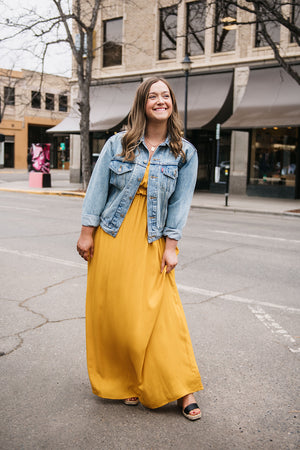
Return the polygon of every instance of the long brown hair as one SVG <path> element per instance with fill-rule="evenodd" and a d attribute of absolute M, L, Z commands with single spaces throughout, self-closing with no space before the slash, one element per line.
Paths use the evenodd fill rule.
<path fill-rule="evenodd" d="M 147 119 L 145 111 L 149 92 L 152 85 L 161 80 L 169 89 L 173 107 L 172 112 L 168 120 L 167 127 L 167 131 L 170 138 L 170 148 L 175 157 L 181 155 L 184 160 L 185 156 L 182 146 L 181 133 L 182 128 L 177 106 L 176 99 L 173 91 L 168 82 L 164 78 L 156 77 L 152 77 L 147 79 L 138 87 L 132 107 L 128 117 L 128 124 L 127 131 L 122 140 L 122 151 L 121 156 L 125 157 L 125 160 L 133 160 L 135 157 L 135 151 L 139 144 L 139 143 L 145 132 Z"/>

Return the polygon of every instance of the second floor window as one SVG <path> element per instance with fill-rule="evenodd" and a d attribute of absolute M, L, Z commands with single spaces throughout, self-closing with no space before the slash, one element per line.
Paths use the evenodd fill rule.
<path fill-rule="evenodd" d="M 48 93 L 46 93 L 45 98 L 45 106 L 46 110 L 54 110 L 54 94 Z"/>
<path fill-rule="evenodd" d="M 187 32 L 186 41 L 186 53 L 190 56 L 199 55 L 205 53 L 205 30 L 206 4 L 206 0 L 187 3 L 187 13 L 186 34 Z"/>
<path fill-rule="evenodd" d="M 14 106 L 15 104 L 15 88 L 13 87 L 4 87 L 4 101 L 5 105 L 9 105 Z"/>
<path fill-rule="evenodd" d="M 162 60 L 176 58 L 177 38 L 177 6 L 171 6 L 173 7 L 161 8 L 160 11 L 160 29 L 159 52 L 159 59 Z"/>
<path fill-rule="evenodd" d="M 31 104 L 32 108 L 40 109 L 41 107 L 41 93 L 38 91 L 31 91 Z"/>
<path fill-rule="evenodd" d="M 214 50 L 216 53 L 220 52 L 235 51 L 236 31 L 237 26 L 236 24 L 237 12 L 236 5 L 230 2 L 226 3 L 216 1 L 215 20 L 215 35 Z"/>
<path fill-rule="evenodd" d="M 280 44 L 280 23 L 276 22 L 274 18 L 270 17 L 269 13 L 264 10 L 260 5 L 255 5 L 256 19 L 256 26 L 255 43 L 255 47 L 262 47 L 269 46 L 268 38 L 276 44 Z"/>
<path fill-rule="evenodd" d="M 292 2 L 292 6 L 291 23 L 297 27 L 300 28 L 300 5 L 299 0 L 293 0 Z M 299 40 L 300 42 L 300 38 L 299 34 L 297 34 L 291 31 L 290 42 L 295 42 L 299 44 L 297 45 L 300 45 Z"/>
<path fill-rule="evenodd" d="M 59 95 L 59 111 L 63 112 L 67 112 L 68 110 L 68 97 L 65 95 Z"/>
<path fill-rule="evenodd" d="M 113 66 L 122 64 L 122 35 L 123 21 L 122 17 L 117 19 L 114 19 L 103 22 L 103 67 Z"/>

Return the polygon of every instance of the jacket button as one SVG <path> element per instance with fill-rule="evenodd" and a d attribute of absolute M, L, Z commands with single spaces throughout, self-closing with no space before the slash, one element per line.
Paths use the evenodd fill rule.
<path fill-rule="evenodd" d="M 121 166 L 118 170 L 120 173 L 122 169 L 121 170 Z"/>
<path fill-rule="evenodd" d="M 139 183 L 141 180 L 141 178 L 138 178 Z"/>

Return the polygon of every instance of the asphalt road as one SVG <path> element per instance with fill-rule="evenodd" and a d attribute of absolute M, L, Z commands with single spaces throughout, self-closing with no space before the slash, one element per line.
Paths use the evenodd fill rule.
<path fill-rule="evenodd" d="M 218 449 L 299 449 L 299 372 L 300 340 L 299 319 L 300 227 L 299 218 L 192 209 L 180 246 L 180 262 L 176 270 L 176 276 L 205 390 L 196 394 L 204 417 L 195 423 L 185 420 L 173 403 L 152 412 L 142 406 L 128 408 L 120 402 L 99 399 L 91 393 L 86 369 L 85 354 L 84 306 L 86 266 L 76 253 L 76 242 L 80 226 L 81 199 L 0 192 L 1 324 L 0 351 L 5 354 L 0 358 L 1 370 L 1 449 Z"/>

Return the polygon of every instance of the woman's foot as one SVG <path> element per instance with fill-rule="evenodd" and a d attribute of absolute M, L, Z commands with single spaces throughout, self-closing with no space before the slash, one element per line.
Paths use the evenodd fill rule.
<path fill-rule="evenodd" d="M 193 394 L 189 394 L 176 401 L 178 405 L 182 408 L 182 414 L 189 420 L 196 420 L 201 418 L 201 412 L 199 408 L 198 404 L 197 404 Z"/>
<path fill-rule="evenodd" d="M 129 397 L 131 398 L 127 398 L 123 400 L 123 402 L 125 405 L 136 406 L 139 402 L 139 401 L 138 397 Z"/>

